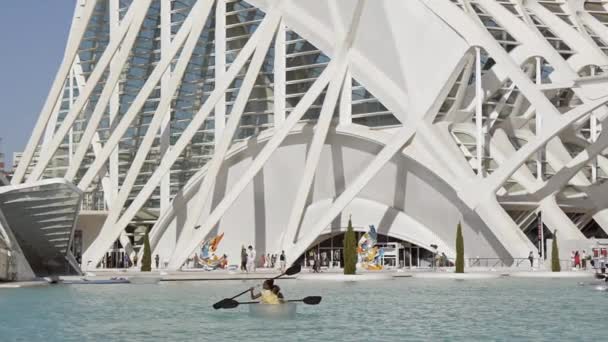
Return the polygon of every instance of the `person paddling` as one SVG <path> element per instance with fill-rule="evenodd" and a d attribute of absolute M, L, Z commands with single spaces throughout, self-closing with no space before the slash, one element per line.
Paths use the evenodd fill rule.
<path fill-rule="evenodd" d="M 277 297 L 280 303 L 285 303 L 284 297 L 279 286 L 278 285 L 274 285 L 272 289 L 272 291 Z"/>
<path fill-rule="evenodd" d="M 260 302 L 263 304 L 280 304 L 279 298 L 272 290 L 274 286 L 274 279 L 268 279 L 264 281 L 262 291 L 259 293 L 254 293 L 255 288 L 253 287 L 250 288 L 251 299 L 254 300 L 260 298 Z"/>

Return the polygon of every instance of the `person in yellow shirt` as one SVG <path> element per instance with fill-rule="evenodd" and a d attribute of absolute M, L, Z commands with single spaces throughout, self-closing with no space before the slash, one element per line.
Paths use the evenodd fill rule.
<path fill-rule="evenodd" d="M 263 304 L 279 304 L 281 303 L 278 297 L 272 290 L 274 286 L 274 281 L 271 279 L 267 279 L 269 280 L 264 281 L 261 293 L 254 293 L 254 287 L 250 287 L 251 299 L 254 300 L 260 298 L 260 302 Z"/>

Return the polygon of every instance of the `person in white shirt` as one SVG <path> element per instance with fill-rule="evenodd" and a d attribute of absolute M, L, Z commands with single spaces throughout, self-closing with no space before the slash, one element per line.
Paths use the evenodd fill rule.
<path fill-rule="evenodd" d="M 581 256 L 581 264 L 583 269 L 586 269 L 587 267 L 587 259 L 586 261 L 587 257 L 585 250 L 583 250 Z"/>
<path fill-rule="evenodd" d="M 255 272 L 255 264 L 256 252 L 251 245 L 248 246 L 247 259 L 247 271 L 250 272 Z"/>

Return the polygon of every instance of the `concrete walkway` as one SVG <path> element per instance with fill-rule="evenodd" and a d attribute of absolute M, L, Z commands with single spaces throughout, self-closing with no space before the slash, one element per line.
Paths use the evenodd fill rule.
<path fill-rule="evenodd" d="M 47 286 L 50 284 L 46 281 L 24 281 L 22 282 L 12 282 L 0 283 L 0 289 L 16 288 L 37 287 Z"/>
<path fill-rule="evenodd" d="M 298 275 L 281 277 L 284 279 L 296 279 L 302 281 L 370 281 L 388 280 L 399 278 L 474 280 L 491 279 L 502 277 L 551 279 L 562 278 L 594 278 L 594 270 L 587 270 L 556 272 L 550 272 L 542 270 L 523 270 L 519 268 L 494 270 L 475 268 L 466 269 L 464 274 L 455 274 L 452 267 L 438 270 L 426 269 L 406 269 L 375 271 L 363 271 L 353 276 L 344 276 L 341 269 L 332 269 L 324 270 L 320 273 L 313 273 L 308 269 L 304 269 Z M 130 278 L 160 277 L 163 282 L 192 281 L 217 281 L 252 280 L 259 281 L 278 276 L 280 272 L 273 269 L 260 269 L 253 273 L 242 273 L 238 271 L 227 271 L 223 270 L 209 271 L 200 270 L 140 272 L 134 269 L 125 270 L 114 269 L 110 270 L 98 270 L 83 276 L 70 276 L 60 277 L 64 280 L 78 280 L 84 278 L 91 280 L 103 280 L 115 277 Z M 0 288 L 16 288 L 49 285 L 44 281 L 32 281 L 30 282 L 20 282 L 0 283 Z"/>

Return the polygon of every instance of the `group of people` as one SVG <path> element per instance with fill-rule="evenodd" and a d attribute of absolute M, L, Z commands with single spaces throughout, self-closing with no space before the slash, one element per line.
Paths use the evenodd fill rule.
<path fill-rule="evenodd" d="M 573 268 L 582 269 L 587 269 L 587 255 L 584 249 L 580 254 L 578 250 L 576 251 L 572 251 L 571 254 L 571 260 L 572 266 Z"/>
<path fill-rule="evenodd" d="M 241 263 L 240 267 L 241 271 L 246 272 L 255 272 L 257 267 L 268 268 L 274 268 L 278 267 L 281 271 L 284 271 L 286 266 L 286 258 L 285 253 L 283 250 L 280 255 L 267 253 L 266 255 L 262 254 L 259 260 L 256 264 L 256 258 L 257 254 L 255 249 L 250 244 L 246 249 L 243 244 L 241 251 Z M 278 258 L 279 264 L 277 265 L 276 263 Z"/>
<path fill-rule="evenodd" d="M 310 262 L 312 265 L 312 272 L 315 273 L 320 273 L 321 271 L 321 267 L 322 261 L 321 263 L 321 258 L 319 255 L 319 253 L 315 253 L 314 250 L 311 250 L 309 256 L 310 254 Z"/>
<path fill-rule="evenodd" d="M 284 252 L 282 252 L 280 256 L 276 254 L 272 254 L 268 253 L 265 255 L 261 255 L 259 263 L 260 267 L 269 268 L 274 268 L 280 265 L 276 265 L 279 258 L 283 261 L 284 261 Z"/>

